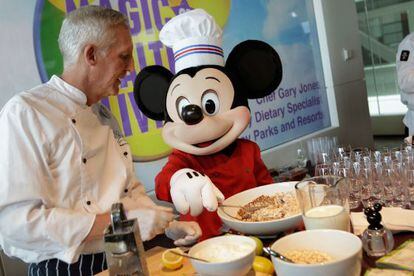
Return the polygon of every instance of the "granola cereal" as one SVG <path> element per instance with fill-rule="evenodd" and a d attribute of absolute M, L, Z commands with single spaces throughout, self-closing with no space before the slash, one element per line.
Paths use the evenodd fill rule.
<path fill-rule="evenodd" d="M 239 209 L 237 214 L 242 221 L 255 222 L 260 222 L 284 218 L 297 214 L 300 212 L 299 206 L 294 193 L 290 192 L 286 193 L 279 192 L 272 196 L 262 195 L 245 205 L 240 209 Z"/>
<path fill-rule="evenodd" d="M 315 250 L 291 250 L 284 253 L 286 257 L 299 264 L 319 264 L 329 262 L 333 260 L 331 256 L 324 252 L 322 252 Z"/>

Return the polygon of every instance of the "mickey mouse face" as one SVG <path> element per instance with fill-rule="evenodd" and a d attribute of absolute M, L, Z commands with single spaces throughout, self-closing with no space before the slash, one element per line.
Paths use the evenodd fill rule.
<path fill-rule="evenodd" d="M 227 146 L 236 139 L 247 126 L 250 120 L 250 114 L 247 107 L 241 106 L 231 109 L 235 95 L 235 92 L 231 81 L 225 73 L 215 68 L 203 68 L 193 76 L 186 74 L 182 74 L 176 77 L 171 83 L 167 93 L 166 102 L 166 106 L 167 112 L 172 121 L 165 124 L 163 131 L 163 138 L 173 147 L 192 154 L 201 155 L 211 154 L 220 150 Z"/>
<path fill-rule="evenodd" d="M 175 77 L 168 69 L 157 65 L 145 67 L 138 75 L 134 84 L 134 98 L 141 111 L 149 118 L 166 121 L 162 133 L 165 142 L 173 148 L 195 155 L 206 155 L 213 154 L 225 148 L 235 141 L 248 125 L 250 121 L 250 112 L 248 106 L 248 100 L 267 96 L 276 89 L 282 78 L 282 66 L 280 58 L 276 51 L 264 41 L 248 40 L 237 45 L 230 53 L 224 67 L 215 65 L 204 65 L 182 69 Z"/>
<path fill-rule="evenodd" d="M 166 103 L 167 113 L 174 122 L 180 122 L 190 125 L 195 124 L 202 120 L 204 116 L 214 116 L 230 109 L 234 98 L 234 90 L 230 80 L 223 72 L 213 68 L 205 68 L 200 71 L 193 77 L 187 74 L 183 74 L 174 79 L 169 88 L 167 94 Z M 191 113 L 192 107 L 196 109 Z"/>

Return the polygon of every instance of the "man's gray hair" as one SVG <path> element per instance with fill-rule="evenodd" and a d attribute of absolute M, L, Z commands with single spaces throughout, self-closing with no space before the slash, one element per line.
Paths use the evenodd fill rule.
<path fill-rule="evenodd" d="M 114 27 L 122 25 L 129 27 L 127 18 L 121 13 L 111 9 L 98 6 L 85 6 L 68 13 L 62 24 L 58 39 L 59 47 L 63 57 L 64 69 L 74 64 L 78 59 L 84 48 L 88 43 L 92 43 L 104 50 L 110 47 L 113 42 L 113 38 L 115 34 Z"/>

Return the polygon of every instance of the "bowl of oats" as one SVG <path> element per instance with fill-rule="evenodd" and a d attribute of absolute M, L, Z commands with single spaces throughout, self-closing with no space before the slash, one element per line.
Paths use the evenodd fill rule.
<path fill-rule="evenodd" d="M 281 182 L 262 186 L 243 191 L 226 199 L 218 209 L 217 213 L 226 227 L 244 234 L 259 236 L 272 236 L 284 231 L 298 227 L 302 222 L 301 210 L 295 194 L 295 184 L 298 182 Z"/>
<path fill-rule="evenodd" d="M 349 276 L 359 276 L 361 271 L 362 253 L 362 243 L 359 237 L 349 232 L 340 230 L 326 229 L 320 229 L 316 230 L 309 230 L 298 232 L 282 237 L 272 244 L 271 249 L 291 259 L 294 263 L 288 263 L 272 256 L 271 258 L 278 276 L 299 275 L 313 276 L 322 275 Z"/>

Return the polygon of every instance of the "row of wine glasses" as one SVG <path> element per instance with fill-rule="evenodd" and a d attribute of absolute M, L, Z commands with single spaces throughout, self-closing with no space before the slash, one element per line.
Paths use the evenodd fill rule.
<path fill-rule="evenodd" d="M 362 149 L 355 149 L 340 147 L 330 153 L 324 152 L 319 153 L 320 158 L 317 158 L 321 161 L 315 165 L 314 175 L 318 176 L 325 175 L 333 175 L 345 177 L 349 183 L 349 203 L 351 209 L 356 208 L 362 203 L 364 207 L 371 206 L 376 202 L 379 202 L 385 206 L 408 208 L 414 209 L 414 153 L 411 146 L 406 146 L 396 149 L 370 150 L 366 148 Z"/>

